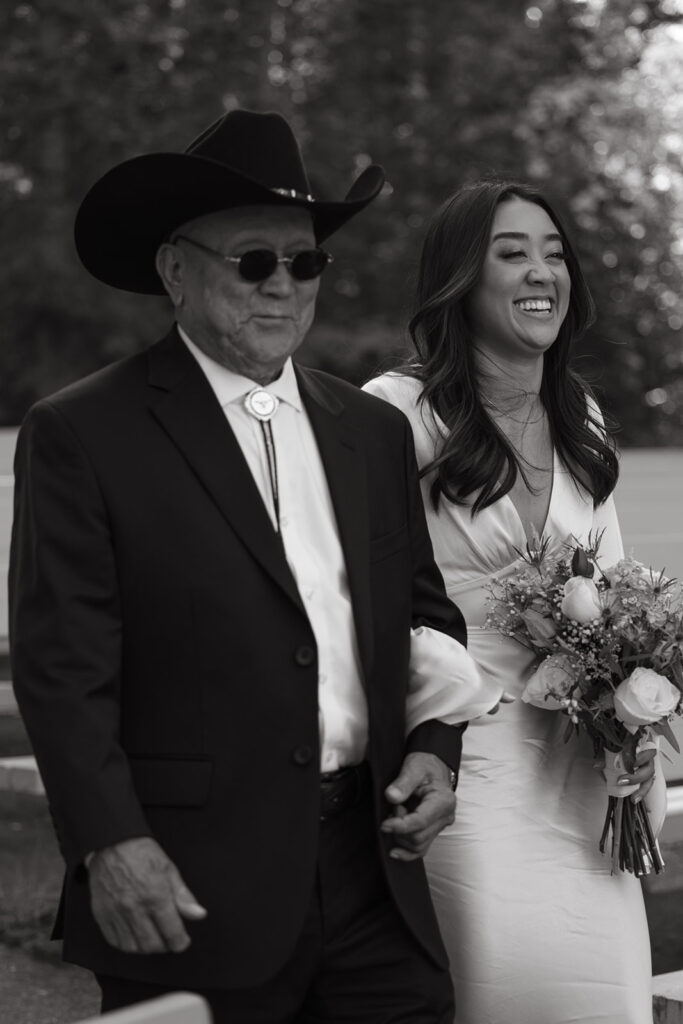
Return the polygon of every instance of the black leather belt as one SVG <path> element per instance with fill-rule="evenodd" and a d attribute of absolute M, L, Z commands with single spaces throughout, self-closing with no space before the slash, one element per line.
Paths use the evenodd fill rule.
<path fill-rule="evenodd" d="M 326 821 L 349 808 L 358 805 L 371 790 L 371 780 L 369 766 L 365 761 L 359 765 L 343 768 L 333 772 L 320 774 L 320 821 Z"/>

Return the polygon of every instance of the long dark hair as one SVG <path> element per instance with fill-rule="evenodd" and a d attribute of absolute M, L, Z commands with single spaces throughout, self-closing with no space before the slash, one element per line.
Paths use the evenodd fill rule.
<path fill-rule="evenodd" d="M 571 284 L 569 308 L 555 341 L 545 354 L 540 396 L 547 414 L 552 441 L 561 461 L 576 482 L 591 492 L 595 506 L 603 502 L 614 489 L 619 474 L 614 444 L 587 403 L 590 387 L 569 365 L 571 346 L 595 319 L 594 305 L 574 250 L 556 213 L 534 187 L 510 181 L 483 181 L 463 187 L 438 209 L 429 227 L 422 250 L 416 296 L 416 311 L 408 326 L 419 360 L 403 370 L 422 381 L 421 402 L 430 404 L 449 430 L 437 457 L 421 470 L 423 475 L 436 470 L 430 493 L 435 509 L 442 495 L 463 506 L 470 495 L 479 491 L 471 509 L 473 514 L 497 501 L 513 487 L 519 472 L 525 475 L 514 448 L 484 409 L 479 390 L 471 333 L 466 314 L 466 299 L 479 278 L 488 247 L 494 214 L 500 202 L 516 197 L 537 204 L 547 212 L 562 238 Z"/>

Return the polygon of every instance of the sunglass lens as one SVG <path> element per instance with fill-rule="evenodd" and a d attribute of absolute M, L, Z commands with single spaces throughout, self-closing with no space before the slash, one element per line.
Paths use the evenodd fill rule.
<path fill-rule="evenodd" d="M 328 261 L 328 256 L 326 252 L 321 249 L 312 249 L 300 252 L 293 259 L 291 266 L 291 270 L 293 277 L 299 280 L 310 280 L 319 276 L 323 271 Z"/>
<path fill-rule="evenodd" d="M 274 273 L 277 267 L 277 256 L 272 250 L 254 250 L 246 253 L 241 257 L 239 265 L 239 272 L 244 279 L 251 282 L 256 282 L 264 280 Z"/>

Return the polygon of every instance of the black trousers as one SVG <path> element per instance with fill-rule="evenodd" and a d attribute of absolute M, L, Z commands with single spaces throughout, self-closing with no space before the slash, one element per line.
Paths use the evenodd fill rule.
<path fill-rule="evenodd" d="M 316 884 L 303 931 L 291 958 L 276 975 L 256 988 L 200 990 L 211 1007 L 215 1024 L 453 1024 L 454 1006 L 450 975 L 427 957 L 401 919 L 390 896 L 381 867 L 370 800 L 367 796 L 359 805 L 321 823 Z M 102 990 L 102 1013 L 166 994 L 170 988 L 101 975 L 96 976 Z M 180 976 L 176 988 L 184 988 Z"/>

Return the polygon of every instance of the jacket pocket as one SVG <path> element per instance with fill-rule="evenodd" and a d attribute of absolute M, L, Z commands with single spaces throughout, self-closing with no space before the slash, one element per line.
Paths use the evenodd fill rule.
<path fill-rule="evenodd" d="M 407 523 L 403 526 L 386 534 L 370 540 L 370 561 L 375 562 L 380 561 L 407 547 L 409 543 L 409 535 Z"/>
<path fill-rule="evenodd" d="M 129 761 L 136 792 L 142 805 L 177 807 L 201 807 L 208 803 L 214 764 L 207 759 L 157 758 L 131 757 Z"/>

